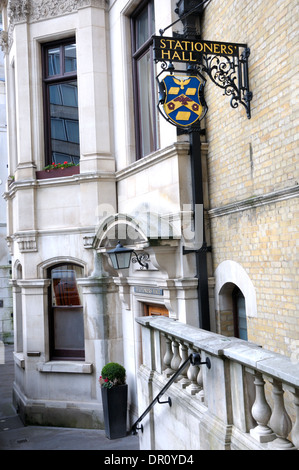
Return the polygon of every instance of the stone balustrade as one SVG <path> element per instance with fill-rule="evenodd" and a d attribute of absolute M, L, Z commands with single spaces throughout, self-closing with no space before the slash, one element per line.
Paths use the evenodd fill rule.
<path fill-rule="evenodd" d="M 139 369 L 137 382 L 138 388 L 139 415 L 143 412 L 175 372 L 191 353 L 200 353 L 202 363 L 209 359 L 212 367 L 188 364 L 181 374 L 165 393 L 171 398 L 171 407 L 167 404 L 157 404 L 143 421 L 143 432 L 139 432 L 141 449 L 233 449 L 250 450 L 285 449 L 296 450 L 299 446 L 299 363 L 276 353 L 264 349 L 255 344 L 235 338 L 223 336 L 193 327 L 165 317 L 142 317 L 137 319 L 137 323 L 141 325 L 142 341 L 142 363 Z"/>

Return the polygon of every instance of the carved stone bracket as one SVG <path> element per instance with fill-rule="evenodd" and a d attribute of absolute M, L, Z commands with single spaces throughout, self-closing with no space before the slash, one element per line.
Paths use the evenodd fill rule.
<path fill-rule="evenodd" d="M 32 233 L 28 234 L 20 234 L 16 236 L 16 240 L 19 246 L 19 249 L 21 253 L 31 252 L 35 252 L 38 251 L 37 244 L 37 239 L 36 234 Z"/>

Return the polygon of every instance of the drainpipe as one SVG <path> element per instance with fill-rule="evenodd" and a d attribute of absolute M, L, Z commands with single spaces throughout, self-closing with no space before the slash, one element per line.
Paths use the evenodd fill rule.
<path fill-rule="evenodd" d="M 198 297 L 199 319 L 199 327 L 206 330 L 210 330 L 209 292 L 208 291 L 208 263 L 207 258 L 209 249 L 206 244 L 204 219 L 199 226 L 203 226 L 203 247 L 199 250 L 184 250 L 182 254 L 194 253 L 196 258 L 196 276 L 198 279 Z M 189 132 L 190 152 L 190 157 L 192 182 L 193 209 L 195 214 L 195 208 L 197 204 L 204 205 L 203 177 L 202 170 L 201 140 L 200 136 L 202 132 L 194 131 Z M 183 18 L 188 12 L 196 7 L 196 4 L 202 3 L 198 0 L 179 0 L 175 11 L 182 20 L 184 28 L 184 37 L 187 39 L 200 39 L 198 34 L 200 18 L 204 7 L 201 7 L 192 14 Z M 204 209 L 202 212 L 204 218 Z"/>

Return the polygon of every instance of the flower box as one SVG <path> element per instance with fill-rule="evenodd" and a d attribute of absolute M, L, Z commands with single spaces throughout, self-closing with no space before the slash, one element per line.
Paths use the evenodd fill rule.
<path fill-rule="evenodd" d="M 81 167 L 73 165 L 75 166 L 64 167 L 66 168 L 49 169 L 38 171 L 36 171 L 36 178 L 39 179 L 44 179 L 61 177 L 65 177 L 74 175 L 80 173 L 80 168 Z"/>

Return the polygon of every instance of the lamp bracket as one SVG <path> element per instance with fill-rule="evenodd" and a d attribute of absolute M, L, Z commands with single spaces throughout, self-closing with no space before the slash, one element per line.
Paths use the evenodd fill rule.
<path fill-rule="evenodd" d="M 150 256 L 148 253 L 141 253 L 139 256 L 134 250 L 133 252 L 134 256 L 132 258 L 132 262 L 134 263 L 138 263 L 141 267 L 141 269 L 148 269 L 149 266 L 147 262 L 145 262 L 149 260 Z"/>

